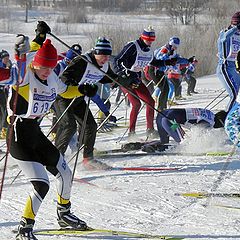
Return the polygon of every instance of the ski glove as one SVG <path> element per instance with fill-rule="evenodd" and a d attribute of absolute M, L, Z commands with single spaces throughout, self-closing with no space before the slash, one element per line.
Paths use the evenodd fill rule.
<path fill-rule="evenodd" d="M 112 115 L 109 117 L 109 121 L 116 123 L 117 122 L 117 118 L 114 116 Z M 104 113 L 107 118 L 110 114 L 109 112 L 108 112 L 106 112 Z"/>
<path fill-rule="evenodd" d="M 189 63 L 191 63 L 195 60 L 195 56 L 193 56 L 188 59 Z"/>
<path fill-rule="evenodd" d="M 79 85 L 78 89 L 80 93 L 81 93 L 89 97 L 92 97 L 96 95 L 98 88 L 98 86 L 94 84 L 91 84 L 86 83 Z"/>
<path fill-rule="evenodd" d="M 36 38 L 33 41 L 39 44 L 40 45 L 42 45 L 46 38 L 46 34 L 49 33 L 51 33 L 51 29 L 50 28 L 47 24 L 46 22 L 42 21 L 38 21 L 37 28 L 35 30 L 36 34 Z"/>
<path fill-rule="evenodd" d="M 177 61 L 177 58 L 173 58 L 165 60 L 165 65 L 169 65 L 173 66 L 176 65 Z"/>
<path fill-rule="evenodd" d="M 238 51 L 237 56 L 235 63 L 236 67 L 236 69 L 240 74 L 240 51 Z"/>
<path fill-rule="evenodd" d="M 37 27 L 35 31 L 37 35 L 38 34 L 44 34 L 46 35 L 47 33 L 51 33 L 51 29 L 46 22 L 42 21 L 38 21 Z"/>
<path fill-rule="evenodd" d="M 16 38 L 15 47 L 15 54 L 18 56 L 28 53 L 30 49 L 29 39 L 28 37 L 23 35 L 24 34 L 18 34 Z"/>

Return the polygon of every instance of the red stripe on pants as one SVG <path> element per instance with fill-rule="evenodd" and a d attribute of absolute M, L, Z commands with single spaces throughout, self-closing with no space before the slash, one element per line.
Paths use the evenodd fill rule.
<path fill-rule="evenodd" d="M 132 89 L 132 92 L 140 98 L 146 103 L 146 115 L 147 125 L 147 129 L 151 129 L 153 128 L 154 112 L 153 108 L 155 103 L 148 90 L 146 86 L 142 83 L 141 83 L 138 88 Z M 131 112 L 130 115 L 130 123 L 129 130 L 130 132 L 135 131 L 136 123 L 139 110 L 141 106 L 141 104 L 140 100 L 135 97 L 128 91 L 124 88 L 122 88 L 122 89 L 125 95 L 127 93 L 129 94 L 127 96 L 132 106 Z M 150 107 L 151 105 L 152 107 L 152 108 Z"/>

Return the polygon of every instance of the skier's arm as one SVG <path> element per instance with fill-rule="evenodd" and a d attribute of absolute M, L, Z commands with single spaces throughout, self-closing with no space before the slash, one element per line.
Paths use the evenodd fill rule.
<path fill-rule="evenodd" d="M 235 26 L 227 30 L 222 30 L 220 33 L 219 39 L 221 42 L 225 42 L 226 41 L 236 32 L 237 32 L 238 28 L 239 27 Z"/>
<path fill-rule="evenodd" d="M 109 111 L 109 110 L 106 105 L 105 105 L 103 101 L 97 93 L 95 96 L 91 97 L 91 100 L 95 103 L 96 103 L 100 110 L 104 113 L 110 112 Z"/>
<path fill-rule="evenodd" d="M 137 53 L 136 45 L 132 42 L 130 42 L 130 43 L 126 45 L 118 55 L 114 58 L 113 63 L 113 68 L 114 72 L 118 73 L 122 71 L 126 68 L 130 69 L 134 63 L 136 59 Z"/>

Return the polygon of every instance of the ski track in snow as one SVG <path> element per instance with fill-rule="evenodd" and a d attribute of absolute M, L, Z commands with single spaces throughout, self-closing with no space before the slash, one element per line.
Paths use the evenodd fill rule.
<path fill-rule="evenodd" d="M 223 208 L 217 205 L 224 205 L 240 207 L 239 199 L 221 198 L 201 199 L 176 196 L 175 193 L 192 192 L 209 192 L 218 177 L 228 156 L 186 156 L 180 154 L 172 156 L 156 156 L 126 157 L 118 159 L 111 158 L 102 160 L 113 167 L 138 167 L 142 166 L 155 167 L 165 166 L 170 167 L 187 166 L 179 171 L 144 172 L 124 171 L 96 171 L 92 172 L 82 170 L 80 164 L 77 168 L 75 177 L 79 180 L 74 182 L 72 190 L 72 208 L 73 212 L 93 227 L 116 230 L 129 231 L 153 234 L 166 234 L 178 236 L 187 239 L 222 239 L 226 240 L 235 239 L 240 239 L 240 210 Z M 11 185 L 12 181 L 19 171 L 15 161 L 9 157 L 1 206 L 1 219 L 0 224 L 1 240 L 14 239 L 14 235 L 11 230 L 16 229 L 23 210 L 27 195 L 31 190 L 31 186 L 22 173 Z M 186 130 L 187 138 L 174 151 L 193 153 L 204 153 L 212 151 L 231 151 L 231 147 L 223 130 L 211 130 L 212 132 L 203 132 L 197 128 Z M 178 102 L 182 104 L 173 108 L 194 107 L 204 107 L 223 90 L 215 75 L 197 79 L 197 89 L 200 93 Z M 39 211 L 35 228 L 52 228 L 57 227 L 56 212 L 55 178 L 50 175 L 51 188 Z M 239 151 L 229 159 L 230 164 L 222 181 L 218 183 L 216 192 L 237 193 L 240 185 L 239 174 Z M 95 147 L 98 151 L 118 148 L 127 141 L 126 135 L 121 142 L 118 142 L 127 127 L 119 127 L 108 133 L 98 133 Z M 145 140 L 145 107 L 140 114 L 137 129 L 137 140 Z M 59 239 L 136 239 L 124 236 L 96 236 L 82 236 L 74 237 L 58 236 Z M 124 102 L 116 113 L 117 117 L 125 116 L 126 108 Z M 51 115 L 42 122 L 45 131 L 49 132 Z M 56 237 L 38 236 L 39 240 L 56 239 Z M 225 99 L 215 109 L 223 109 L 226 103 Z M 97 107 L 91 103 L 91 108 L 93 112 L 97 111 Z M 67 151 L 67 159 L 71 158 L 71 150 Z M 186 93 L 186 86 L 184 82 L 182 91 Z M 72 168 L 75 158 L 69 163 Z M 125 124 L 124 119 L 120 121 L 121 126 Z M 4 161 L 3 159 L 0 164 L 2 170 Z M 1 139 L 0 146 L 5 142 Z M 209 203 L 207 207 L 203 205 L 207 202 Z M 5 151 L 6 146 L 2 146 Z M 127 109 L 129 115 L 130 109 Z"/>

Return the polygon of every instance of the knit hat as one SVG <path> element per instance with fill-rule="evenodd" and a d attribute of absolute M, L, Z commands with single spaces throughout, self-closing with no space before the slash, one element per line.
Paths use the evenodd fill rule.
<path fill-rule="evenodd" d="M 174 36 L 170 38 L 169 41 L 169 45 L 176 47 L 178 47 L 180 44 L 180 39 L 178 37 Z"/>
<path fill-rule="evenodd" d="M 153 26 L 150 26 L 146 29 L 144 29 L 140 37 L 144 40 L 152 42 L 155 41 L 156 38 L 155 34 L 155 30 L 151 27 Z"/>
<path fill-rule="evenodd" d="M 5 50 L 2 50 L 0 53 L 0 58 L 2 59 L 6 57 L 9 57 L 9 53 Z"/>
<path fill-rule="evenodd" d="M 240 23 L 240 12 L 237 12 L 232 16 L 231 21 L 231 25 L 236 25 Z"/>
<path fill-rule="evenodd" d="M 73 45 L 72 45 L 70 49 L 66 52 L 66 59 L 70 61 L 78 55 L 80 55 L 82 52 L 82 48 L 79 44 L 75 44 Z"/>
<path fill-rule="evenodd" d="M 47 39 L 43 44 L 41 48 L 37 51 L 32 62 L 32 65 L 36 67 L 40 67 L 38 66 L 53 68 L 57 65 L 57 60 L 58 56 L 57 55 L 57 51 L 55 47 L 51 44 L 51 40 L 49 39 Z"/>
<path fill-rule="evenodd" d="M 104 37 L 99 37 L 96 42 L 96 44 L 94 48 L 94 54 L 99 55 L 111 55 L 112 53 L 112 49 L 110 41 Z"/>

